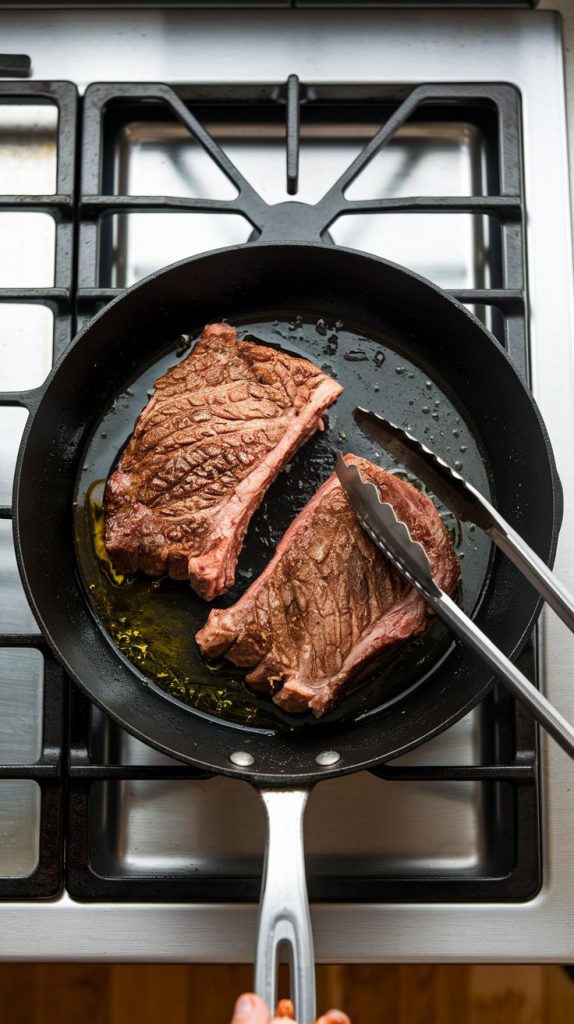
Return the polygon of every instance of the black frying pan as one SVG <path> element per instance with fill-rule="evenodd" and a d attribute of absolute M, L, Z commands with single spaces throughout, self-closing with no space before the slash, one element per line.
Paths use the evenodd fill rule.
<path fill-rule="evenodd" d="M 190 638 L 209 610 L 184 587 L 166 582 L 142 597 L 146 581 L 130 581 L 130 593 L 113 580 L 104 594 L 90 574 L 103 572 L 81 523 L 92 477 L 108 473 L 143 404 L 151 379 L 181 356 L 180 336 L 225 316 L 247 334 L 309 356 L 337 374 L 347 390 L 328 416 L 329 430 L 310 441 L 273 486 L 251 526 L 232 600 L 261 569 L 289 521 L 333 467 L 335 448 L 380 457 L 353 425 L 352 407 L 369 406 L 407 425 L 453 463 L 458 448 L 466 477 L 491 497 L 503 515 L 547 563 L 552 563 L 562 514 L 561 490 L 547 434 L 535 404 L 500 345 L 464 307 L 419 276 L 386 261 L 321 244 L 253 244 L 192 258 L 158 273 L 117 298 L 80 332 L 42 388 L 21 398 L 31 411 L 19 456 L 15 486 L 15 539 L 20 570 L 32 608 L 55 654 L 90 698 L 128 731 L 175 758 L 248 781 L 264 791 L 270 837 L 258 949 L 257 987 L 269 1001 L 274 990 L 276 944 L 285 939 L 295 951 L 296 1010 L 301 1024 L 311 1021 L 314 1010 L 312 951 L 304 877 L 301 822 L 307 791 L 317 781 L 377 765 L 427 740 L 463 716 L 485 695 L 493 680 L 480 661 L 432 627 L 429 636 L 346 699 L 327 721 L 318 723 L 282 718 L 264 701 L 257 704 L 226 664 L 212 671 L 199 661 Z M 463 559 L 463 601 L 480 626 L 506 654 L 514 658 L 527 638 L 542 605 L 537 595 L 508 560 L 492 555 L 482 539 L 467 532 L 457 538 Z M 180 657 L 194 665 L 192 674 L 165 691 L 145 643 L 122 647 L 122 630 L 113 631 L 116 612 L 131 603 L 173 612 L 170 624 L 184 622 L 189 640 Z M 226 697 L 206 704 L 208 690 Z M 172 628 L 175 646 L 182 635 Z"/>

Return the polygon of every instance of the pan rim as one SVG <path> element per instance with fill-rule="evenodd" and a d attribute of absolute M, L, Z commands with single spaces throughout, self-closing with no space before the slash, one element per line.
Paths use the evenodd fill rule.
<path fill-rule="evenodd" d="M 167 265 L 131 285 L 112 299 L 90 319 L 86 321 L 54 364 L 43 383 L 29 393 L 34 396 L 32 405 L 22 437 L 16 463 L 13 490 L 15 512 L 17 507 L 18 484 L 22 458 L 29 430 L 38 412 L 43 399 L 61 365 L 92 328 L 115 307 L 158 278 L 179 268 L 217 256 L 254 249 L 308 249 L 345 254 L 392 269 L 406 275 L 432 291 L 443 300 L 446 300 L 478 328 L 485 335 L 516 374 L 517 379 L 531 401 L 544 439 L 547 445 L 558 505 L 554 516 L 561 523 L 563 515 L 563 493 L 548 432 L 534 396 L 521 377 L 504 347 L 492 332 L 460 301 L 429 279 L 407 267 L 385 258 L 349 247 L 314 241 L 267 241 L 258 239 L 250 242 L 210 250 Z M 557 537 L 554 543 L 553 559 L 557 545 Z"/>

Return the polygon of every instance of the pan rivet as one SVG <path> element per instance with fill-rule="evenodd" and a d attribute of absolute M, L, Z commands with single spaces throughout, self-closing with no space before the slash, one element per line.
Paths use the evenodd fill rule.
<path fill-rule="evenodd" d="M 322 766 L 330 766 L 336 763 L 340 760 L 341 755 L 337 752 L 332 750 L 328 750 L 318 754 L 315 760 L 318 764 Z"/>
<path fill-rule="evenodd" d="M 253 755 L 244 751 L 235 751 L 229 756 L 229 760 L 235 765 L 239 767 L 249 767 L 253 765 L 255 760 Z"/>

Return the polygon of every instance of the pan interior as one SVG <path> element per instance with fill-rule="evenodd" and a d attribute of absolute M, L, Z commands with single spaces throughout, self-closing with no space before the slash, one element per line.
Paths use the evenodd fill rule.
<path fill-rule="evenodd" d="M 153 382 L 175 363 L 188 355 L 199 328 L 171 341 L 108 405 L 90 436 L 77 479 L 74 508 L 76 554 L 80 573 L 91 608 L 109 641 L 134 668 L 140 680 L 199 713 L 257 729 L 299 731 L 332 726 L 378 712 L 424 680 L 448 652 L 451 637 L 435 619 L 423 636 L 399 647 L 356 689 L 348 694 L 317 724 L 311 715 L 293 716 L 279 710 L 269 698 L 255 694 L 243 683 L 246 672 L 224 661 L 209 663 L 202 658 L 193 638 L 213 607 L 224 607 L 236 601 L 267 564 L 286 528 L 334 468 L 336 451 L 352 452 L 411 479 L 398 463 L 361 433 L 352 416 L 357 404 L 377 411 L 412 431 L 463 473 L 484 495 L 493 497 L 485 456 L 479 441 L 445 384 L 430 368 L 411 363 L 398 339 L 384 334 L 366 337 L 357 325 L 308 316 L 303 311 L 295 317 L 283 314 L 272 320 L 234 321 L 240 337 L 249 337 L 311 359 L 344 385 L 345 391 L 325 416 L 325 429 L 306 443 L 275 481 L 250 525 L 240 558 L 234 589 L 211 604 L 197 597 L 188 584 L 143 576 L 119 577 L 113 571 L 103 547 L 102 489 L 153 389 Z M 461 603 L 470 614 L 476 606 L 488 578 L 491 542 L 471 525 L 461 524 L 437 501 L 454 541 L 462 566 Z"/>

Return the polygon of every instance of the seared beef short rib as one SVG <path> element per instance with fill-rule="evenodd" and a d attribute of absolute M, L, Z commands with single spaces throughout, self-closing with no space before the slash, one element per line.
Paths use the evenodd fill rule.
<path fill-rule="evenodd" d="M 167 573 L 174 579 L 188 579 L 199 595 L 210 601 L 233 585 L 237 560 L 248 524 L 271 483 L 300 446 L 322 425 L 322 414 L 338 396 L 343 388 L 308 361 L 251 341 L 238 341 L 235 329 L 225 324 L 209 324 L 189 356 L 156 381 L 154 395 L 142 413 L 116 470 L 109 477 L 105 493 L 105 545 L 116 571 L 126 574 L 139 569 L 152 576 Z"/>
<path fill-rule="evenodd" d="M 233 607 L 212 611 L 196 638 L 202 652 L 209 657 L 225 656 L 236 665 L 252 668 L 245 681 L 259 690 L 274 693 L 273 700 L 290 713 L 311 709 L 317 718 L 330 709 L 343 690 L 391 646 L 423 633 L 430 610 L 420 595 L 397 572 L 361 528 L 335 474 L 325 482 L 287 530 L 267 568 Z M 348 455 L 345 460 L 356 463 L 363 477 L 376 485 L 383 501 L 391 502 L 399 518 L 407 523 L 413 537 L 425 546 L 436 582 L 448 593 L 454 592 L 461 571 L 449 535 L 433 502 L 410 484 L 359 457 Z"/>

